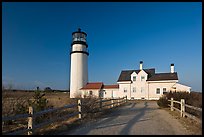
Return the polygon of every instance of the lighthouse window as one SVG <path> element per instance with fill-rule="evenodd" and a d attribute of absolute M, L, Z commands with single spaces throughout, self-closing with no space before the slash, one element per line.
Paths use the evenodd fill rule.
<path fill-rule="evenodd" d="M 80 41 L 82 41 L 86 42 L 85 38 L 81 38 Z"/>
<path fill-rule="evenodd" d="M 124 92 L 127 92 L 127 90 L 128 89 L 124 88 Z"/>

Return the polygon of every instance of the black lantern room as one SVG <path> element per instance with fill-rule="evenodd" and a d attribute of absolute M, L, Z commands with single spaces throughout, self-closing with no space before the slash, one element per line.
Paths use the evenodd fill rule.
<path fill-rule="evenodd" d="M 79 27 L 78 30 L 78 31 L 73 32 L 72 35 L 72 45 L 75 44 L 82 44 L 87 46 L 85 47 L 88 47 L 86 39 L 87 35 L 84 31 L 83 33 Z"/>

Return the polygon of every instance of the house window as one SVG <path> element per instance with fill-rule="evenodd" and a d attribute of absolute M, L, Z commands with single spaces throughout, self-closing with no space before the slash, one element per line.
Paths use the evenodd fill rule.
<path fill-rule="evenodd" d="M 91 91 L 89 91 L 89 95 L 92 96 L 93 94 L 93 92 Z"/>
<path fill-rule="evenodd" d="M 133 87 L 133 92 L 136 92 L 136 87 Z"/>
<path fill-rule="evenodd" d="M 133 76 L 133 81 L 136 81 L 136 76 Z"/>
<path fill-rule="evenodd" d="M 143 76 L 141 76 L 141 81 L 144 81 L 145 77 Z"/>
<path fill-rule="evenodd" d="M 128 89 L 124 88 L 124 92 L 127 92 L 127 90 Z"/>
<path fill-rule="evenodd" d="M 145 90 L 143 89 L 145 88 L 141 87 L 141 93 Z"/>
<path fill-rule="evenodd" d="M 163 88 L 163 94 L 166 94 L 167 93 L 166 88 Z"/>
<path fill-rule="evenodd" d="M 160 88 L 157 88 L 156 90 L 156 94 L 160 94 Z"/>

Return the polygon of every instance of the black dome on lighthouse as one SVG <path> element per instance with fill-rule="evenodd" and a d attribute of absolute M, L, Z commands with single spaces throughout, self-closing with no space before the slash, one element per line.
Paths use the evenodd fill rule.
<path fill-rule="evenodd" d="M 73 32 L 72 35 L 76 33 L 81 33 L 85 35 L 86 37 L 87 35 L 85 32 L 81 31 L 81 28 L 78 28 L 78 31 Z"/>

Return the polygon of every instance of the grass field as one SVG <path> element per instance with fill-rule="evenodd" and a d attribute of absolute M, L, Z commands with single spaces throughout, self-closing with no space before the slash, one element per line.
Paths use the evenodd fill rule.
<path fill-rule="evenodd" d="M 28 100 L 33 100 L 34 92 L 30 91 L 15 91 L 11 90 L 13 91 L 2 91 L 2 116 L 12 116 L 17 114 L 21 108 L 21 106 L 25 106 L 28 105 Z M 77 103 L 77 100 L 75 99 L 70 99 L 69 96 L 69 92 L 41 92 L 45 94 L 44 97 L 45 98 L 47 99 L 47 106 L 54 108 L 62 107 L 63 106 L 69 104 Z M 18 120 L 2 125 L 2 127 L 3 133 L 19 129 L 20 128 L 27 128 L 27 120 L 25 119 L 23 119 L 18 121 Z M 44 128 L 40 131 L 38 131 L 39 133 L 47 131 L 45 130 L 47 129 L 51 129 L 56 128 L 60 125 L 64 123 L 62 122 L 57 122 L 54 124 L 52 124 Z M 66 121 L 63 122 L 69 122 L 69 123 L 75 120 L 76 118 L 77 117 L 73 117 Z"/>
<path fill-rule="evenodd" d="M 2 94 L 2 116 L 8 116 L 17 115 L 18 110 L 21 109 L 21 106 L 26 106 L 27 111 L 28 100 L 34 100 L 33 96 L 34 96 L 35 93 L 30 91 L 3 91 Z M 77 99 L 73 99 L 69 98 L 69 92 L 43 92 L 41 93 L 45 95 L 43 97 L 47 99 L 47 107 L 58 108 L 68 104 L 77 104 Z M 59 132 L 66 127 L 67 128 L 72 127 L 72 125 L 76 125 L 78 120 L 78 116 L 76 116 L 68 119 L 64 121 L 54 122 L 56 123 L 51 124 L 40 129 L 36 130 L 35 134 L 54 134 L 55 132 Z M 96 104 L 96 100 L 99 100 L 96 98 L 91 98 L 86 99 L 83 99 L 82 101 L 84 105 L 82 108 L 82 111 L 86 111 L 89 113 L 85 113 L 82 115 L 86 118 L 84 120 L 92 119 L 92 118 L 96 117 L 102 113 L 98 112 L 96 113 L 92 113 L 92 109 L 99 107 L 99 104 Z M 13 121 L 9 123 L 5 124 L 2 124 L 3 135 L 5 133 L 7 133 L 22 128 L 27 128 L 27 119 L 23 119 L 18 121 Z M 67 112 L 73 111 L 77 111 L 77 107 L 75 108 L 68 108 Z M 57 117 L 59 117 L 57 112 L 56 114 L 50 115 L 48 119 L 52 119 L 52 116 Z M 104 108 L 104 110 L 109 109 L 109 106 L 108 106 Z M 109 104 L 110 102 L 109 101 L 104 103 L 105 104 Z M 47 120 L 47 116 L 46 118 L 42 118 L 44 119 Z"/>

